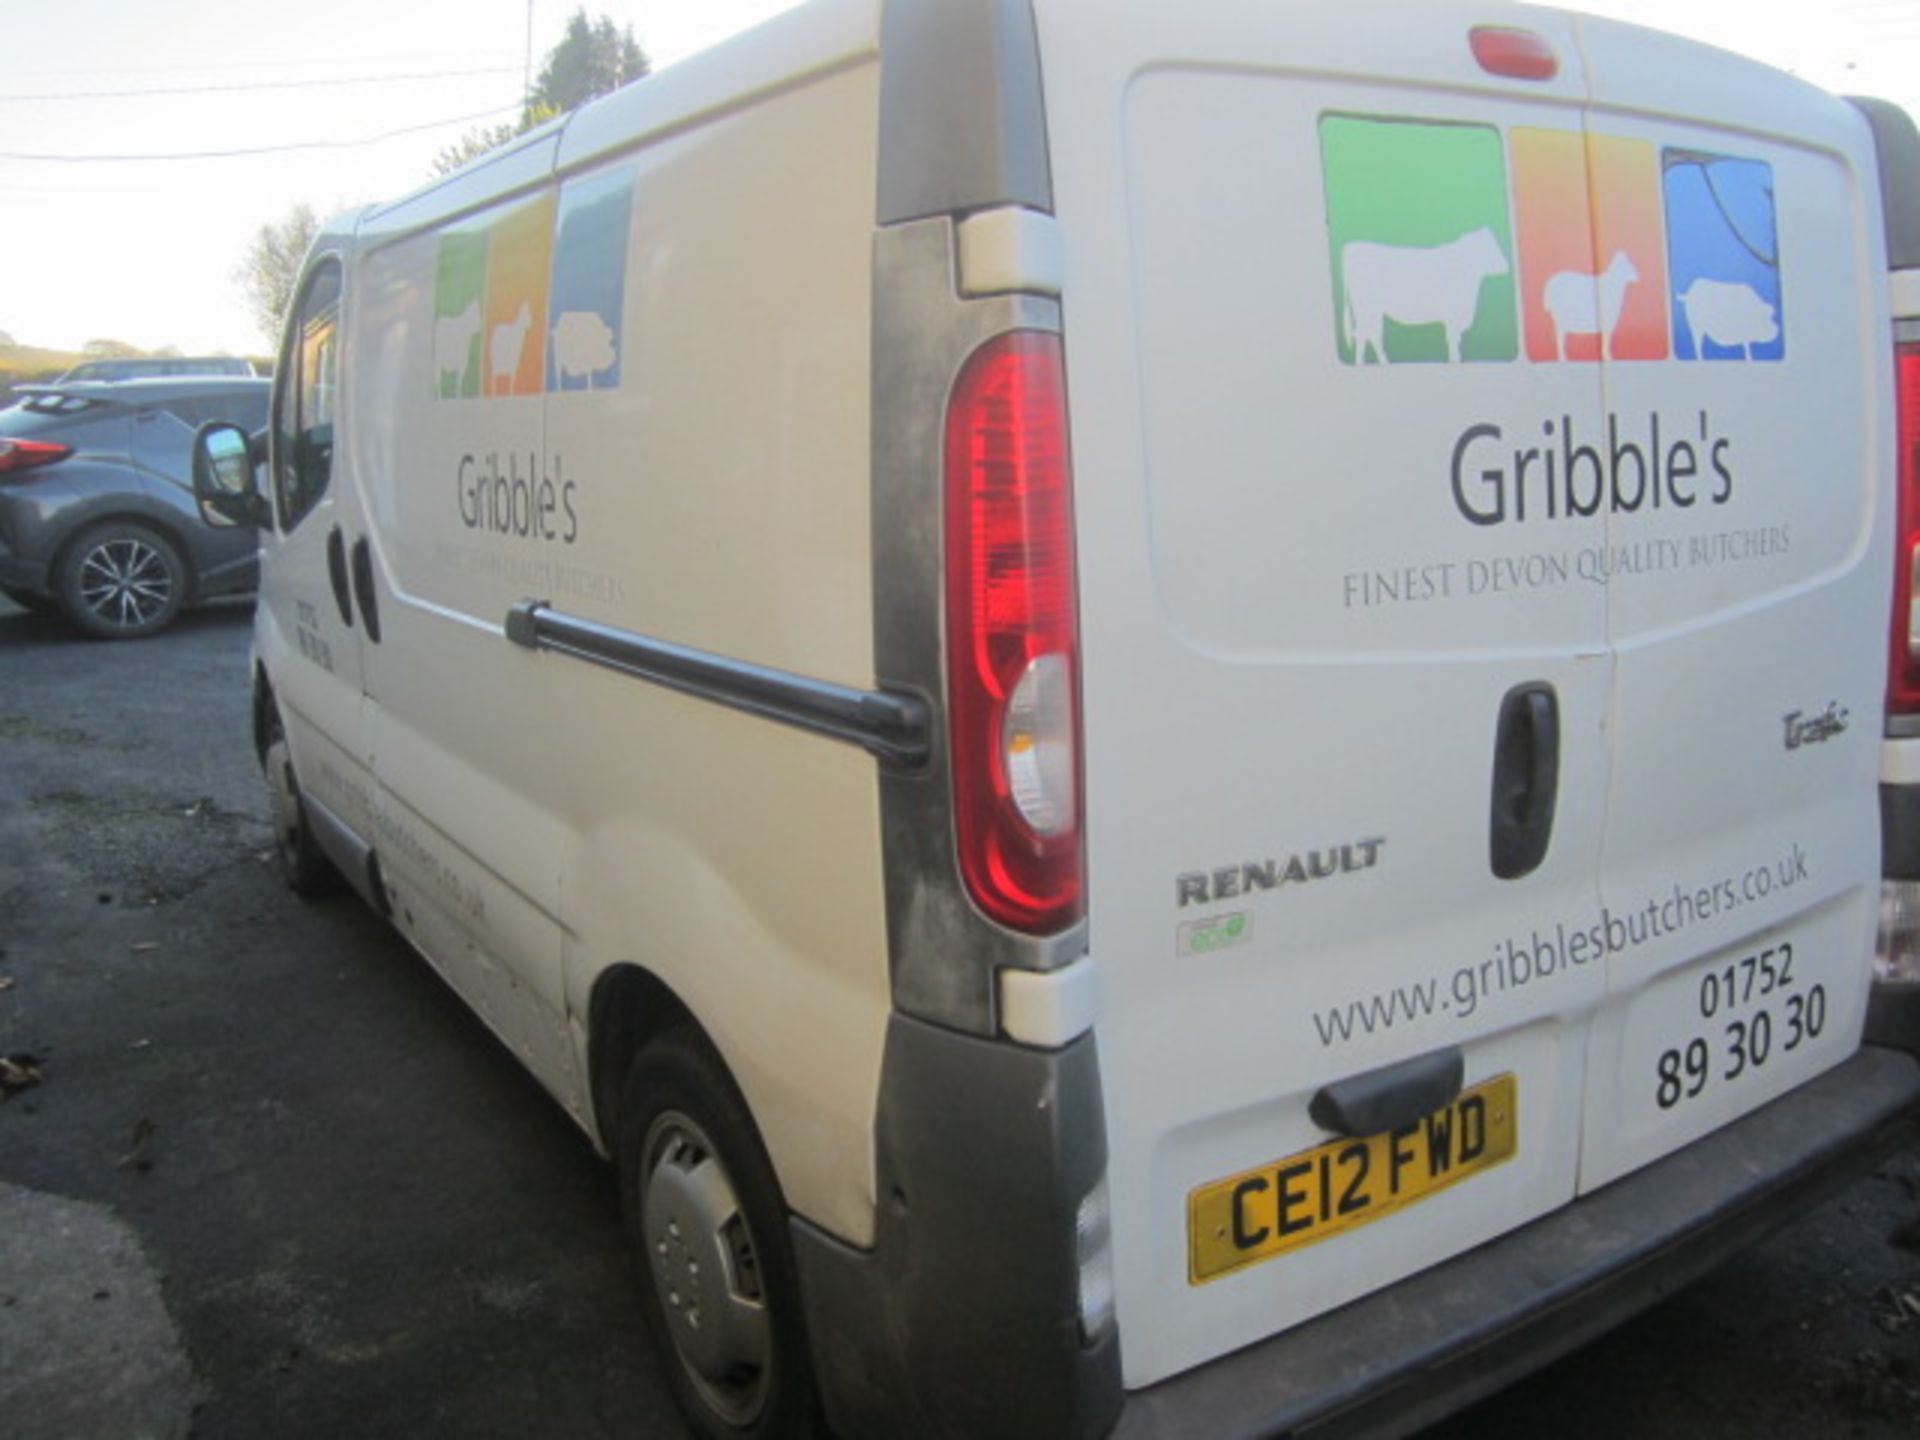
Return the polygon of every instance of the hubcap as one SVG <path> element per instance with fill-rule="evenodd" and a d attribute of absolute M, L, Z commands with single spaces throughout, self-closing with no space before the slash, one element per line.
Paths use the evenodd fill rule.
<path fill-rule="evenodd" d="M 83 605 L 105 624 L 121 630 L 143 627 L 164 610 L 173 596 L 174 579 L 165 557 L 151 545 L 132 537 L 106 541 L 92 548 L 82 560 L 79 572 L 79 591 Z"/>
<path fill-rule="evenodd" d="M 771 1353 L 771 1337 L 758 1255 L 740 1200 L 710 1141 L 693 1121 L 675 1111 L 657 1117 L 647 1135 L 642 1209 L 648 1260 L 667 1325 L 688 1377 L 714 1411 L 734 1426 L 752 1423 L 765 1403 Z"/>

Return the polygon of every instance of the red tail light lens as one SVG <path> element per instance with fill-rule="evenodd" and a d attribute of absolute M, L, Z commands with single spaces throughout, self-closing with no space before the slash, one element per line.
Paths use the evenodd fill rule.
<path fill-rule="evenodd" d="M 1920 566 L 1920 342 L 1895 345 L 1895 378 L 1897 402 L 1897 536 L 1888 705 L 1889 714 L 1920 713 L 1920 614 L 1916 614 L 1916 568 Z"/>
<path fill-rule="evenodd" d="M 1073 526 L 1062 348 L 1058 335 L 1020 330 L 996 337 L 971 356 L 953 388 L 946 428 L 946 539 L 950 738 L 960 865 L 970 894 L 986 915 L 1011 928 L 1038 935 L 1063 929 L 1083 914 L 1077 623 Z"/>
<path fill-rule="evenodd" d="M 1505 77 L 1535 81 L 1551 81 L 1557 74 L 1559 61 L 1549 41 L 1535 32 L 1511 27 L 1479 26 L 1469 31 L 1470 48 L 1478 64 L 1488 73 Z"/>
<path fill-rule="evenodd" d="M 25 440 L 0 440 L 0 484 L 19 473 L 55 463 L 73 454 L 70 446 Z"/>

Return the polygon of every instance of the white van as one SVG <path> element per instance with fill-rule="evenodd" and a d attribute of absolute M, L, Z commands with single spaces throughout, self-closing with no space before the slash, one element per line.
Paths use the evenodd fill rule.
<path fill-rule="evenodd" d="M 315 244 L 291 314 L 259 489 L 239 431 L 202 434 L 206 507 L 267 518 L 255 678 L 257 735 L 295 888 L 343 875 L 409 938 L 611 1156 L 679 1398 L 701 1433 L 1024 1436 L 1407 1428 L 1463 1403 L 1654 1300 L 1911 1131 L 1920 1063 L 1891 1046 L 1915 991 L 1872 968 L 1881 892 L 1880 781 L 1896 522 L 1895 340 L 1919 324 L 1920 222 L 1920 139 L 1897 111 L 1847 104 L 1751 63 L 1630 27 L 1542 11 L 1397 0 L 1333 7 L 1222 0 L 820 0 L 584 109 L 407 198 L 342 219 Z M 1888 762 L 1890 824 L 1920 769 Z"/>

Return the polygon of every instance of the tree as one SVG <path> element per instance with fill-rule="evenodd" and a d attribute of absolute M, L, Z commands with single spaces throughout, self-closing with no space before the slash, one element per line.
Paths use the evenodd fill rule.
<path fill-rule="evenodd" d="M 465 166 L 485 154 L 554 117 L 558 112 L 543 106 L 523 110 L 522 118 L 516 123 L 504 123 L 495 127 L 477 127 L 467 132 L 453 145 L 443 148 L 431 164 L 435 175 L 446 175 Z"/>
<path fill-rule="evenodd" d="M 232 277 L 244 287 L 249 308 L 261 332 L 273 343 L 277 341 L 305 257 L 319 226 L 312 208 L 304 202 L 296 204 L 280 222 L 261 226 Z"/>
<path fill-rule="evenodd" d="M 568 20 L 563 38 L 547 54 L 534 87 L 523 97 L 521 114 L 517 122 L 468 130 L 454 145 L 444 148 L 432 162 L 435 175 L 449 174 L 513 138 L 650 73 L 650 62 L 635 40 L 630 27 L 617 28 L 605 14 L 590 24 L 582 7 Z"/>
<path fill-rule="evenodd" d="M 649 73 L 649 62 L 633 38 L 630 26 L 618 30 L 606 15 L 590 25 L 582 7 L 569 18 L 563 38 L 549 53 L 525 105 L 529 113 L 543 106 L 555 113 L 565 113 Z"/>
<path fill-rule="evenodd" d="M 479 127 L 466 131 L 454 145 L 443 148 L 431 163 L 436 176 L 449 174 L 512 139 L 521 132 L 521 127 L 513 123 L 505 123 L 495 127 Z"/>

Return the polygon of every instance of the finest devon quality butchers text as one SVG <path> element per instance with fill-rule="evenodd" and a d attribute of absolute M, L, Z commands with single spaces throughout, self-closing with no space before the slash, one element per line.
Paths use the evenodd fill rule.
<path fill-rule="evenodd" d="M 1463 431 L 1452 446 L 1448 494 L 1459 517 L 1477 528 L 1534 527 L 1554 521 L 1659 512 L 1680 514 L 1727 505 L 1737 493 L 1732 444 L 1701 410 L 1694 424 L 1677 425 L 1654 412 L 1638 427 L 1623 426 L 1618 416 L 1608 416 L 1604 436 L 1586 437 L 1568 414 L 1542 421 L 1540 442 L 1518 444 L 1498 425 L 1480 422 Z M 1605 585 L 1619 579 L 1755 560 L 1789 553 L 1792 539 L 1786 524 L 1732 528 L 1681 537 L 1650 537 L 1468 560 L 1451 560 L 1346 572 L 1341 579 L 1344 609 L 1361 610 L 1388 605 L 1537 590 L 1575 583 Z"/>

